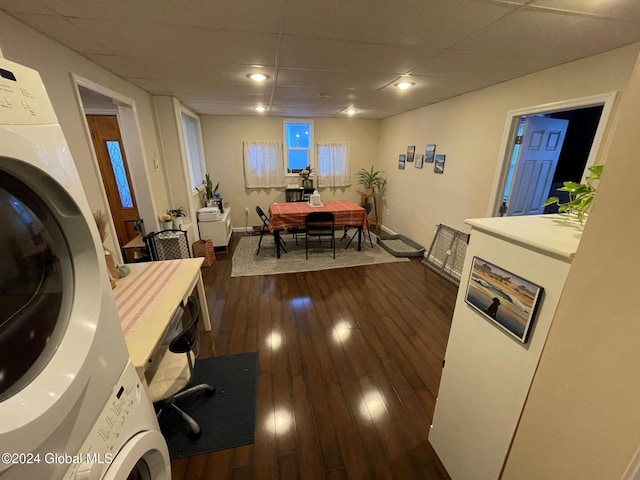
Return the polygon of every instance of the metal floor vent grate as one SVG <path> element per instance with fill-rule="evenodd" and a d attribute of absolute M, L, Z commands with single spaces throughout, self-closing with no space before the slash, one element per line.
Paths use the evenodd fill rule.
<path fill-rule="evenodd" d="M 435 235 L 426 257 L 422 263 L 453 283 L 459 286 L 464 262 L 469 235 L 442 224 L 439 224 Z"/>

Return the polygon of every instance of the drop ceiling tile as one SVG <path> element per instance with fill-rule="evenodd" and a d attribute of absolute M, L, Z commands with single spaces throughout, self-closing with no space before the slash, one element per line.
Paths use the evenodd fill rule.
<path fill-rule="evenodd" d="M 311 69 L 358 72 L 372 72 L 391 73 L 400 75 L 410 71 L 425 60 L 437 54 L 439 50 L 434 48 L 420 47 L 405 47 L 340 40 L 334 40 L 284 35 L 279 57 L 279 66 L 284 67 L 307 68 Z"/>
<path fill-rule="evenodd" d="M 327 0 L 320 2 L 302 2 L 293 9 L 287 10 L 284 30 L 285 34 L 360 41 L 375 43 L 402 45 L 427 46 L 431 48 L 445 48 L 454 44 L 492 23 L 519 6 L 493 3 L 483 3 L 466 0 L 394 1 L 373 3 L 369 0 Z"/>
<path fill-rule="evenodd" d="M 204 92 L 202 93 L 177 93 L 175 97 L 184 102 L 199 103 L 203 104 L 208 103 L 224 103 L 239 104 L 246 103 L 250 105 L 269 105 L 270 101 L 270 95 L 266 94 L 251 95 L 235 94 L 225 94 Z"/>
<path fill-rule="evenodd" d="M 266 65 L 273 64 L 277 43 L 277 35 L 263 33 L 232 31 L 224 31 L 198 27 L 153 24 L 123 20 L 75 19 L 71 22 L 95 40 L 110 46 L 117 53 L 124 56 L 190 60 L 195 60 L 207 63 L 247 64 Z"/>
<path fill-rule="evenodd" d="M 535 57 L 567 61 L 592 55 L 640 40 L 640 29 L 631 23 L 605 19 L 597 17 L 565 13 L 525 7 L 506 18 L 495 23 L 492 27 L 457 45 L 456 49 L 499 55 L 512 55 L 520 57 Z"/>
<path fill-rule="evenodd" d="M 224 103 L 210 103 L 188 102 L 184 102 L 187 106 L 196 112 L 201 115 L 227 115 L 258 116 L 266 114 L 261 114 L 252 109 L 252 107 L 243 103 L 238 104 Z"/>
<path fill-rule="evenodd" d="M 246 65 L 208 64 L 193 60 L 172 60 L 144 57 L 133 57 L 110 55 L 89 55 L 91 60 L 120 75 L 128 77 L 180 80 L 189 80 L 200 77 L 205 79 L 214 85 L 243 83 L 257 86 L 264 85 L 270 85 L 274 76 L 274 71 L 273 67 L 265 68 L 257 68 Z M 261 83 L 255 83 L 245 75 L 259 71 L 268 74 L 271 78 Z"/>
<path fill-rule="evenodd" d="M 485 87 L 495 83 L 491 80 L 483 79 L 459 78 L 431 77 L 412 77 L 417 84 L 410 89 L 402 91 L 392 86 L 386 88 L 375 94 L 362 99 L 363 104 L 382 107 L 400 106 L 405 112 L 426 105 Z M 357 109 L 359 103 L 355 103 Z"/>
<path fill-rule="evenodd" d="M 636 0 L 543 0 L 536 0 L 530 6 L 537 7 L 546 7 L 564 11 L 578 12 L 628 20 L 640 20 L 640 2 Z"/>
<path fill-rule="evenodd" d="M 459 78 L 477 78 L 492 79 L 496 81 L 502 81 L 514 78 L 547 68 L 551 67 L 560 62 L 537 57 L 523 57 L 488 55 L 476 52 L 471 52 L 456 50 L 449 50 L 429 60 L 411 73 L 415 75 L 441 76 Z"/>
<path fill-rule="evenodd" d="M 206 79 L 200 77 L 189 80 L 155 79 L 150 79 L 130 77 L 124 77 L 128 80 L 140 86 L 147 85 L 151 87 L 150 91 L 154 92 L 159 90 L 176 94 L 181 93 L 214 93 L 226 95 L 265 95 L 270 94 L 271 86 L 263 86 L 239 84 L 228 84 L 214 85 Z"/>
<path fill-rule="evenodd" d="M 329 117 L 339 115 L 343 109 L 332 106 L 319 107 L 315 105 L 288 105 L 273 105 L 270 111 L 271 115 L 277 115 L 299 117 L 311 117 L 318 116 Z"/>
<path fill-rule="evenodd" d="M 333 101 L 346 102 L 350 102 L 356 100 L 361 96 L 374 91 L 372 90 L 360 90 L 346 89 L 342 90 L 338 89 L 320 89 L 313 87 L 287 87 L 279 86 L 274 88 L 274 98 L 283 99 L 310 98 Z M 327 98 L 320 98 L 322 93 Z"/>
<path fill-rule="evenodd" d="M 84 54 L 96 53 L 97 54 L 108 54 L 113 52 L 108 43 L 102 43 L 96 40 L 79 29 L 65 18 L 55 15 L 47 15 L 23 13 L 15 13 L 17 17 L 37 30 L 64 45 L 74 50 Z"/>
<path fill-rule="evenodd" d="M 277 86 L 290 86 L 315 87 L 323 90 L 330 89 L 357 89 L 374 90 L 382 87 L 393 80 L 398 76 L 392 75 L 375 73 L 353 72 L 339 72 L 316 70 L 308 70 L 280 68 L 278 71 Z"/>
<path fill-rule="evenodd" d="M 283 0 L 253 0 L 231 1 L 191 0 L 185 1 L 125 0 L 92 1 L 82 0 L 40 0 L 61 15 L 71 17 L 118 20 L 122 19 L 143 21 L 148 23 L 177 24 L 218 28 L 222 29 L 278 33 L 281 21 Z M 21 0 L 10 0 L 16 2 Z"/>
<path fill-rule="evenodd" d="M 15 12 L 50 15 L 55 13 L 54 11 L 38 0 L 0 0 L 0 9 L 4 9 L 11 12 Z"/>

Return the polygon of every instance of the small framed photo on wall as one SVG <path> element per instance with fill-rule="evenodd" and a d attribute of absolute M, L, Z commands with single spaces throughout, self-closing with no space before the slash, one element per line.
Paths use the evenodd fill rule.
<path fill-rule="evenodd" d="M 399 154 L 398 167 L 398 169 L 403 170 L 405 169 L 406 155 L 404 154 Z"/>
<path fill-rule="evenodd" d="M 435 144 L 428 144 L 426 147 L 425 159 L 425 163 L 432 163 L 434 162 L 436 146 Z"/>
<path fill-rule="evenodd" d="M 474 256 L 472 262 L 470 276 L 465 297 L 465 302 L 488 321 L 492 322 L 521 343 L 526 343 L 543 293 L 543 288 L 495 264 Z"/>
<path fill-rule="evenodd" d="M 418 154 L 415 156 L 415 160 L 414 164 L 415 168 L 423 169 L 424 155 L 422 154 Z"/>
<path fill-rule="evenodd" d="M 415 151 L 415 145 L 411 146 L 408 146 L 407 153 L 406 161 L 408 162 L 412 162 L 414 161 Z"/>
<path fill-rule="evenodd" d="M 434 170 L 434 172 L 438 174 L 442 174 L 444 170 L 444 167 L 446 156 L 445 154 L 437 154 L 439 155 L 435 155 Z"/>

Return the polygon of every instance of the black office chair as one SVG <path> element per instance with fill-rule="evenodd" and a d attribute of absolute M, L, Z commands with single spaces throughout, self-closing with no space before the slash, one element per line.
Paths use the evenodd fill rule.
<path fill-rule="evenodd" d="M 158 232 L 153 232 L 143 237 L 152 261 L 177 259 L 186 258 L 191 258 L 191 253 L 188 241 L 187 232 L 180 230 L 165 230 Z"/>
<path fill-rule="evenodd" d="M 374 248 L 370 232 L 368 229 L 363 228 L 362 233 L 365 239 L 370 241 L 371 248 Z M 372 209 L 372 204 L 368 202 L 361 206 L 364 208 L 368 216 Z M 352 235 L 345 247 L 346 250 L 350 245 L 358 232 L 357 226 L 352 228 L 356 228 L 356 232 Z M 341 239 L 342 240 L 348 237 L 348 230 L 353 227 L 348 226 L 344 226 L 344 231 L 343 235 Z"/>
<path fill-rule="evenodd" d="M 260 236 L 257 250 L 255 255 L 259 255 L 259 253 L 261 246 L 262 239 L 264 234 L 273 234 L 269 229 L 269 219 L 261 208 L 260 206 L 256 206 L 256 212 L 261 219 L 263 223 L 260 233 Z M 286 254 L 287 252 L 285 247 L 286 243 L 281 237 L 280 240 L 280 247 Z M 274 236 L 274 242 L 276 237 Z"/>
<path fill-rule="evenodd" d="M 310 237 L 318 237 L 320 245 L 322 241 L 322 237 L 326 237 L 330 238 L 330 246 L 333 250 L 333 257 L 335 260 L 335 238 L 334 234 L 335 226 L 335 218 L 333 213 L 329 212 L 312 212 L 307 215 L 305 219 L 306 236 L 305 241 L 305 249 L 306 257 L 308 260 L 309 248 L 309 241 Z"/>
<path fill-rule="evenodd" d="M 193 438 L 201 436 L 201 429 L 196 421 L 175 403 L 197 393 L 202 392 L 208 396 L 214 395 L 216 391 L 214 387 L 208 384 L 189 385 L 193 377 L 194 363 L 200 352 L 198 327 L 200 310 L 198 301 L 194 297 L 190 296 L 187 303 L 187 309 L 190 315 L 187 326 L 181 329 L 177 335 L 172 339 L 166 352 L 160 359 L 155 371 L 149 382 L 149 396 L 156 407 L 158 419 L 166 409 L 179 415 L 186 423 Z"/>

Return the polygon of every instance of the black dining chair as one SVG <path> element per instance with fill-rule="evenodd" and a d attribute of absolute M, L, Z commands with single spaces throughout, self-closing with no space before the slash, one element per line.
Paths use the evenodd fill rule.
<path fill-rule="evenodd" d="M 341 239 L 342 240 L 348 237 L 348 231 L 352 228 L 356 228 L 356 232 L 352 235 L 345 247 L 346 250 L 350 245 L 358 232 L 359 227 L 344 226 L 344 231 L 343 235 Z M 361 227 L 364 238 L 370 242 L 371 248 L 374 248 L 371 236 L 370 231 Z M 366 202 L 362 206 L 365 210 L 368 216 L 372 209 L 372 203 Z"/>
<path fill-rule="evenodd" d="M 168 260 L 187 258 L 192 258 L 186 231 L 178 230 L 164 230 L 159 232 L 152 232 L 144 237 L 144 241 L 150 254 L 151 260 L 155 261 Z"/>
<path fill-rule="evenodd" d="M 272 234 L 269 227 L 270 220 L 261 208 L 260 206 L 256 206 L 256 212 L 261 219 L 263 223 L 260 233 L 260 236 L 256 253 L 256 255 L 259 255 L 262 239 L 265 234 Z M 279 238 L 280 243 L 280 247 L 286 254 L 287 252 L 285 247 L 286 243 L 278 234 L 278 236 L 274 235 L 274 241 L 276 241 L 276 238 Z"/>
<path fill-rule="evenodd" d="M 199 302 L 191 295 L 188 299 L 186 310 L 189 315 L 186 326 L 182 328 L 182 315 L 177 316 L 176 320 L 177 326 L 170 326 L 170 330 L 177 330 L 170 342 L 167 350 L 158 361 L 158 365 L 154 365 L 155 372 L 149 381 L 148 395 L 156 408 L 158 418 L 167 410 L 177 414 L 189 428 L 189 433 L 192 438 L 198 438 L 201 434 L 201 429 L 197 422 L 177 404 L 188 397 L 201 392 L 207 396 L 215 395 L 216 390 L 212 385 L 203 383 L 192 385 L 194 366 L 200 351 L 199 334 L 198 326 L 200 315 Z"/>
<path fill-rule="evenodd" d="M 305 250 L 306 258 L 309 259 L 309 242 L 310 238 L 317 237 L 320 245 L 321 245 L 323 237 L 330 238 L 330 246 L 333 250 L 333 257 L 335 260 L 335 217 L 333 213 L 329 212 L 314 212 L 307 214 L 305 220 L 305 228 L 306 232 L 305 245 Z"/>

